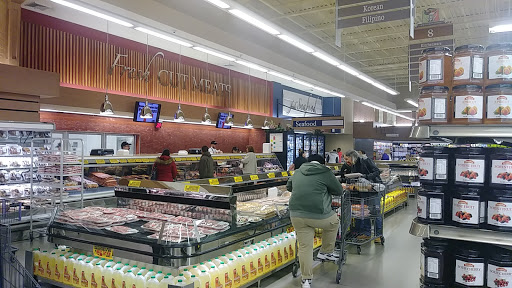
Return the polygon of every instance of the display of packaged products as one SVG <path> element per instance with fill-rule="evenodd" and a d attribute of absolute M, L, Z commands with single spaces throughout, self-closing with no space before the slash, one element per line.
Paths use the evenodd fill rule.
<path fill-rule="evenodd" d="M 425 238 L 421 246 L 420 270 L 421 280 L 424 283 L 439 284 L 449 283 L 453 274 L 453 256 L 451 252 L 450 242 L 446 240 L 434 240 Z"/>
<path fill-rule="evenodd" d="M 417 200 L 417 216 L 419 221 L 423 223 L 431 223 L 444 224 L 447 210 L 445 196 L 446 190 L 441 186 L 430 186 L 424 185 L 418 193 Z"/>
<path fill-rule="evenodd" d="M 97 183 L 101 186 L 106 187 L 113 187 L 117 186 L 117 181 L 110 175 L 103 173 L 98 172 L 94 172 L 89 174 L 89 178 L 93 181 Z"/>
<path fill-rule="evenodd" d="M 455 266 L 454 281 L 458 287 L 484 287 L 485 279 L 485 260 L 482 251 L 474 244 L 470 243 L 466 243 L 460 246 L 456 251 L 455 258 Z"/>

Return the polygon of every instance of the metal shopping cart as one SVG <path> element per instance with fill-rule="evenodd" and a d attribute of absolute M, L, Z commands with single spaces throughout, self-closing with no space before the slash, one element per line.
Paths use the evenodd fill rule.
<path fill-rule="evenodd" d="M 338 267 L 336 277 L 336 283 L 339 284 L 341 280 L 342 272 L 342 267 L 345 263 L 347 258 L 346 241 L 346 235 L 348 231 L 351 221 L 351 206 L 348 200 L 349 191 L 345 190 L 341 196 L 333 196 L 332 203 L 332 208 L 337 214 L 340 220 L 340 225 L 339 225 L 335 248 L 335 252 L 340 256 L 336 264 Z M 299 262 L 298 245 L 298 241 L 296 241 L 295 248 L 296 254 L 295 261 L 292 268 L 292 273 L 293 277 L 297 277 L 300 266 Z M 315 252 L 319 250 L 319 247 L 315 249 Z M 323 260 L 320 261 L 324 262 Z"/>
<path fill-rule="evenodd" d="M 14 248 L 12 247 L 10 226 L 4 225 L 0 225 L 0 287 L 9 288 L 40 288 L 41 286 L 35 281 L 30 272 L 26 270 L 20 262 L 19 262 L 14 254 Z"/>
<path fill-rule="evenodd" d="M 383 235 L 383 219 L 385 208 L 386 185 L 376 183 L 372 183 L 365 179 L 360 178 L 347 179 L 345 186 L 348 196 L 348 201 L 351 205 L 351 220 L 350 230 L 346 235 L 346 245 L 356 245 L 358 255 L 362 252 L 361 246 L 378 239 L 383 246 L 385 239 Z"/>

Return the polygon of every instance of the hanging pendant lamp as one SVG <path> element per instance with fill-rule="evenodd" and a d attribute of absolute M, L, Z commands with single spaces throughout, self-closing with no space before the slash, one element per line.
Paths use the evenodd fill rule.
<path fill-rule="evenodd" d="M 253 122 L 250 117 L 249 110 L 249 101 L 247 101 L 247 109 L 248 113 L 247 116 L 247 120 L 245 121 L 244 128 L 253 128 Z M 249 93 L 248 98 L 250 99 L 252 98 L 252 94 L 251 77 L 251 71 L 249 68 Z"/>
<path fill-rule="evenodd" d="M 100 109 L 100 114 L 103 115 L 113 115 L 114 113 L 113 107 L 111 103 L 108 99 L 108 94 L 105 94 L 105 99 L 103 103 L 101 104 Z"/>
<path fill-rule="evenodd" d="M 185 121 L 185 119 L 183 111 L 181 109 L 181 104 L 179 104 L 178 109 L 175 113 L 174 117 L 174 121 L 177 122 L 181 122 Z"/>
<path fill-rule="evenodd" d="M 232 126 L 234 125 L 234 121 L 231 113 L 229 112 L 228 111 L 228 116 L 225 121 L 224 126 Z"/>
<path fill-rule="evenodd" d="M 211 124 L 211 117 L 209 113 L 208 114 L 208 109 L 209 108 L 205 107 L 205 112 L 202 118 L 202 124 Z"/>
<path fill-rule="evenodd" d="M 264 121 L 262 129 L 266 130 L 270 129 L 270 121 L 268 121 L 267 116 Z"/>
<path fill-rule="evenodd" d="M 253 128 L 253 122 L 251 118 L 250 119 L 250 115 L 248 115 L 247 118 L 247 120 L 246 120 L 244 128 Z"/>
<path fill-rule="evenodd" d="M 146 100 L 145 105 L 141 111 L 140 116 L 140 118 L 145 119 L 149 119 L 153 118 L 153 114 L 150 107 L 149 107 L 147 99 L 147 94 L 146 96 Z"/>

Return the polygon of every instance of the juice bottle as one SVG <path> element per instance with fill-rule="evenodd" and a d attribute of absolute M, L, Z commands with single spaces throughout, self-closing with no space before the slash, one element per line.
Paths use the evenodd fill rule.
<path fill-rule="evenodd" d="M 196 265 L 192 266 L 192 267 L 189 272 L 192 274 L 190 275 L 195 275 L 197 278 L 201 272 L 200 271 L 198 267 L 199 266 L 195 266 Z"/>
<path fill-rule="evenodd" d="M 82 265 L 82 269 L 80 279 L 81 287 L 86 288 L 91 287 L 90 285 L 90 281 L 93 268 L 93 267 L 90 261 L 86 261 L 84 265 Z"/>
<path fill-rule="evenodd" d="M 283 251 L 283 243 L 282 239 L 278 239 L 280 240 L 276 243 L 277 251 L 277 265 L 278 267 L 283 265 L 284 264 Z"/>
<path fill-rule="evenodd" d="M 119 261 L 116 263 L 117 264 L 113 266 L 114 271 L 118 269 L 116 268 L 123 268 L 124 266 L 121 261 Z"/>
<path fill-rule="evenodd" d="M 63 283 L 69 285 L 73 285 L 73 273 L 74 265 L 76 261 L 75 260 L 72 256 L 68 256 L 68 259 L 66 259 L 63 271 Z"/>
<path fill-rule="evenodd" d="M 92 272 L 91 270 L 90 287 L 93 288 L 97 288 L 101 287 L 101 278 L 103 274 L 103 270 L 100 263 L 96 263 L 93 267 Z"/>
<path fill-rule="evenodd" d="M 140 273 L 144 276 L 150 271 L 145 268 L 147 267 L 141 267 L 141 268 L 138 273 Z"/>
<path fill-rule="evenodd" d="M 58 282 L 63 282 L 63 273 L 66 260 L 66 259 L 64 256 L 64 254 L 60 254 L 55 260 L 55 264 L 53 268 L 53 279 Z"/>
<path fill-rule="evenodd" d="M 210 274 L 208 274 L 206 270 L 202 270 L 200 276 L 199 274 L 199 279 L 201 283 L 201 288 L 210 288 L 214 286 L 210 285 L 211 281 L 211 277 Z"/>
<path fill-rule="evenodd" d="M 174 284 L 175 283 L 179 280 L 183 280 L 185 281 L 188 279 L 186 278 L 185 278 L 184 274 L 180 273 L 180 274 L 172 280 L 174 280 Z"/>
<path fill-rule="evenodd" d="M 85 263 L 82 258 L 79 257 L 75 262 L 73 267 L 72 282 L 72 286 L 75 287 L 81 287 L 81 281 L 80 283 L 81 277 L 80 279 L 81 273 L 82 269 L 83 271 L 83 266 Z"/>
<path fill-rule="evenodd" d="M 100 261 L 97 262 L 100 263 L 100 264 L 103 268 L 108 262 L 105 258 L 101 258 Z"/>
<path fill-rule="evenodd" d="M 194 284 L 194 288 L 200 288 L 200 282 L 199 278 L 195 275 L 191 275 L 191 277 L 188 283 L 190 284 Z M 164 287 L 163 285 L 162 287 Z"/>
<path fill-rule="evenodd" d="M 197 268 L 201 271 L 209 271 L 209 268 L 204 264 L 206 263 L 201 262 L 199 266 Z"/>
<path fill-rule="evenodd" d="M 148 281 L 152 278 L 151 277 L 156 275 L 156 273 L 154 273 L 153 269 L 149 269 L 149 270 L 145 275 L 146 281 Z"/>
<path fill-rule="evenodd" d="M 293 233 L 290 233 L 288 237 L 289 237 L 288 249 L 289 259 L 290 261 L 294 259 L 295 259 L 296 245 L 296 240 L 295 236 L 289 236 Z"/>
<path fill-rule="evenodd" d="M 184 274 L 182 275 L 188 280 L 190 279 L 192 274 L 189 270 L 190 269 L 184 269 L 184 271 L 180 274 Z"/>
<path fill-rule="evenodd" d="M 103 273 L 101 277 L 101 288 L 111 288 L 113 272 L 111 264 L 106 264 L 104 268 L 103 269 Z"/>
<path fill-rule="evenodd" d="M 39 262 L 37 275 L 39 276 L 46 277 L 46 267 L 48 260 L 48 252 L 45 250 L 41 252 L 39 256 Z"/>
<path fill-rule="evenodd" d="M 88 262 L 86 261 L 90 261 L 94 260 L 94 256 L 93 256 L 89 254 L 89 256 L 88 254 L 86 258 L 85 259 L 86 264 Z"/>
<path fill-rule="evenodd" d="M 127 271 L 131 270 L 132 267 L 131 267 L 129 263 L 125 263 L 123 267 L 121 268 L 121 272 L 126 273 L 127 273 Z"/>
<path fill-rule="evenodd" d="M 146 288 L 147 286 L 146 280 L 142 274 L 143 273 L 137 273 L 137 275 L 133 284 L 134 284 L 133 287 L 129 287 L 132 288 Z"/>
<path fill-rule="evenodd" d="M 75 253 L 74 252 L 71 256 L 76 260 L 80 255 L 81 254 Z"/>
<path fill-rule="evenodd" d="M 174 285 L 174 283 L 173 279 L 168 276 L 164 276 L 164 278 L 160 283 L 160 287 L 163 288 L 168 288 L 168 285 Z"/>
<path fill-rule="evenodd" d="M 111 284 L 111 288 L 122 288 L 124 273 L 121 272 L 121 268 L 116 268 L 116 269 L 113 273 L 112 281 Z"/>
<path fill-rule="evenodd" d="M 218 258 L 220 257 L 217 257 L 213 260 L 212 261 L 215 265 L 217 267 L 222 264 L 221 263 L 222 261 Z"/>
<path fill-rule="evenodd" d="M 101 259 L 97 256 L 96 255 L 93 259 L 92 261 L 91 259 L 91 263 L 93 266 L 97 265 L 95 264 L 101 261 Z"/>
<path fill-rule="evenodd" d="M 151 276 L 151 277 L 148 282 L 147 280 L 146 287 L 149 288 L 160 288 L 160 284 L 158 280 L 157 280 L 155 276 Z"/>
<path fill-rule="evenodd" d="M 219 257 L 220 260 L 226 264 L 229 262 L 229 257 L 226 255 L 221 255 L 223 256 Z"/>
<path fill-rule="evenodd" d="M 275 248 L 274 245 L 270 244 L 267 244 L 267 248 L 269 251 L 271 257 L 270 258 L 271 267 L 269 268 L 272 270 L 277 267 L 277 256 L 275 252 Z"/>
<path fill-rule="evenodd" d="M 262 258 L 264 269 L 263 268 L 263 273 L 268 273 L 266 272 L 270 271 L 271 263 L 270 265 L 271 258 L 271 254 L 269 248 L 268 250 L 268 246 L 263 246 L 263 244 L 260 248 L 260 253 L 262 253 Z"/>
<path fill-rule="evenodd" d="M 250 266 L 249 267 L 249 279 L 247 280 L 251 281 L 255 279 L 257 275 L 257 262 L 254 256 L 248 252 L 246 252 L 246 256 L 243 258 L 246 259 L 246 265 Z"/>
<path fill-rule="evenodd" d="M 39 250 L 39 248 L 34 248 L 32 254 L 33 252 L 33 273 L 34 275 L 38 275 L 39 267 L 41 260 L 41 254 Z"/>
<path fill-rule="evenodd" d="M 131 269 L 130 269 L 134 275 L 137 275 L 140 271 L 142 269 L 138 268 L 138 267 L 137 265 L 133 265 Z"/>
<path fill-rule="evenodd" d="M 287 236 L 286 235 L 283 244 L 283 251 L 284 263 L 286 263 L 290 261 L 291 260 L 290 257 L 289 249 L 291 242 L 290 238 Z"/>
<path fill-rule="evenodd" d="M 222 287 L 227 288 L 232 288 L 233 271 L 232 271 L 231 267 L 224 262 L 221 262 L 220 266 L 218 268 L 220 276 Z"/>
<path fill-rule="evenodd" d="M 55 266 L 56 258 L 56 253 L 54 252 L 52 252 L 48 258 L 47 264 L 46 267 L 46 278 L 51 279 L 53 279 L 53 270 Z"/>
<path fill-rule="evenodd" d="M 136 279 L 136 275 L 133 274 L 132 270 L 128 270 L 125 274 L 123 278 L 124 283 L 122 287 L 124 287 L 129 288 L 127 287 L 133 288 L 133 286 L 135 283 Z"/>
<path fill-rule="evenodd" d="M 165 276 L 162 271 L 158 271 L 155 276 L 158 281 L 161 281 L 164 277 Z M 188 271 L 187 269 L 184 270 Z"/>
<path fill-rule="evenodd" d="M 255 258 L 257 271 L 257 275 L 262 275 L 264 270 L 264 252 L 259 250 L 260 249 L 253 249 L 253 254 Z"/>
<path fill-rule="evenodd" d="M 132 266 L 137 265 L 137 261 L 135 260 L 129 260 L 128 262 L 130 266 Z"/>
<path fill-rule="evenodd" d="M 229 265 L 232 272 L 232 287 L 235 288 L 239 287 L 241 282 L 241 261 L 242 260 L 238 261 L 238 257 L 236 262 L 233 258 L 232 258 L 230 258 L 230 263 Z"/>
<path fill-rule="evenodd" d="M 240 280 L 240 285 L 243 285 L 249 282 L 250 272 L 250 268 L 248 260 L 248 258 L 240 256 L 239 254 L 237 262 L 238 261 L 240 263 L 238 267 L 240 267 L 240 271 L 242 272 L 238 272 L 241 277 Z"/>
<path fill-rule="evenodd" d="M 243 258 L 244 256 L 245 255 L 241 253 L 240 250 L 236 250 L 231 253 L 231 254 L 235 256 L 235 259 L 239 258 L 237 257 L 241 255 Z"/>
<path fill-rule="evenodd" d="M 215 266 L 215 269 L 217 266 L 212 260 L 208 260 L 206 264 L 209 269 L 211 270 L 211 267 L 214 266 Z"/>
<path fill-rule="evenodd" d="M 180 280 L 177 281 L 174 285 L 179 287 L 183 287 L 189 284 L 187 284 L 187 283 L 180 279 Z M 149 288 L 149 286 L 147 287 Z"/>

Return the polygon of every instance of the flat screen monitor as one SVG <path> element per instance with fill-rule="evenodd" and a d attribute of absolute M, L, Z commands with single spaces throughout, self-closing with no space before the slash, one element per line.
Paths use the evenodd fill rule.
<path fill-rule="evenodd" d="M 229 114 L 227 113 L 219 112 L 216 125 L 217 128 L 226 129 L 231 129 L 231 126 L 226 126 L 225 123 L 226 119 L 227 119 Z M 233 115 L 232 116 L 233 118 Z"/>
<path fill-rule="evenodd" d="M 147 118 L 149 119 L 141 118 L 140 115 L 141 111 L 145 105 L 145 101 L 141 102 L 142 101 L 137 101 L 135 104 L 134 114 L 133 121 L 137 122 L 156 123 L 159 121 L 161 106 L 160 104 L 151 103 L 147 103 L 150 108 L 153 114 L 153 118 Z"/>

